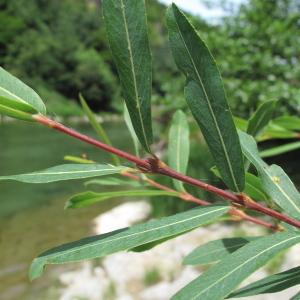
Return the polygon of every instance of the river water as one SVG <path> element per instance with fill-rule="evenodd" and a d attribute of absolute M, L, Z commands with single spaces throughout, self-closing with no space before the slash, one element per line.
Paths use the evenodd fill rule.
<path fill-rule="evenodd" d="M 27 274 L 29 265 L 33 258 L 43 251 L 53 246 L 78 239 L 91 234 L 92 224 L 91 220 L 102 212 L 114 206 L 117 202 L 109 201 L 87 208 L 67 211 L 63 209 L 66 199 L 71 195 L 77 192 L 84 191 L 83 181 L 78 180 L 68 182 L 33 185 L 11 182 L 0 182 L 0 300 L 16 300 L 47 299 L 43 291 L 55 282 L 55 272 L 61 272 L 70 266 L 53 268 L 51 272 L 30 284 Z M 110 157 L 104 152 L 49 129 L 29 123 L 9 122 L 0 125 L 0 175 L 6 175 L 22 173 L 38 170 L 64 163 L 63 159 L 64 155 L 79 155 L 83 154 L 99 162 L 110 162 Z M 112 123 L 107 126 L 108 135 L 112 136 L 115 145 L 128 150 L 131 144 L 130 138 L 122 123 Z M 88 125 L 74 125 L 74 127 L 82 132 L 93 135 Z M 57 299 L 50 295 L 49 299 Z"/>

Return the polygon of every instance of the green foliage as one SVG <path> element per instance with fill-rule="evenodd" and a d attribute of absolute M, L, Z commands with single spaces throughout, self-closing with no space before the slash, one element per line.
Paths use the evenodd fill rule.
<path fill-rule="evenodd" d="M 135 132 L 140 142 L 147 152 L 151 153 L 150 146 L 152 142 L 151 103 L 150 105 L 152 82 L 152 67 L 149 43 L 147 34 L 145 4 L 144 1 L 136 0 L 124 1 L 126 0 L 103 0 L 103 13 L 111 49 L 119 74 L 122 90 Z"/>
<path fill-rule="evenodd" d="M 118 174 L 122 171 L 126 170 L 126 167 L 117 167 L 109 165 L 91 164 L 66 164 L 44 170 L 26 174 L 6 176 L 1 176 L 0 180 L 12 180 L 27 183 L 46 183 L 67 180 L 80 179 L 100 176 L 114 174 Z"/>
<path fill-rule="evenodd" d="M 105 131 L 101 125 L 96 119 L 92 111 L 85 100 L 81 94 L 79 94 L 80 102 L 85 113 L 88 118 L 90 123 L 94 130 L 97 134 L 100 139 L 104 141 L 103 142 L 111 146 L 112 146 L 112 144 Z M 115 155 L 113 154 L 111 155 L 113 163 L 116 165 L 120 165 L 120 159 Z"/>
<path fill-rule="evenodd" d="M 274 293 L 282 291 L 296 285 L 300 284 L 300 267 L 298 267 L 276 274 L 267 277 L 257 281 L 242 288 L 231 294 L 230 294 L 229 298 L 236 298 L 249 296 L 267 293 Z"/>
<path fill-rule="evenodd" d="M 207 47 L 197 34 L 193 27 L 189 22 L 181 11 L 173 4 L 168 11 L 167 17 L 170 41 L 174 57 L 178 66 L 187 77 L 185 92 L 186 99 L 191 110 L 202 131 L 210 150 L 213 155 L 223 180 L 231 190 L 242 191 L 245 185 L 242 152 L 240 148 L 239 141 L 230 110 L 227 103 L 220 75 L 216 65 Z"/>
<path fill-rule="evenodd" d="M 142 197 L 165 196 L 175 196 L 178 194 L 175 192 L 171 192 L 156 190 L 120 190 L 122 191 L 105 192 L 97 193 L 89 191 L 72 196 L 68 201 L 65 206 L 65 208 L 79 208 L 88 206 L 92 204 L 100 202 L 106 200 L 119 197 Z"/>
<path fill-rule="evenodd" d="M 298 40 L 294 37 L 298 36 L 299 26 L 300 7 L 297 1 L 291 0 L 277 0 L 271 1 L 251 0 L 244 3 L 235 16 L 226 18 L 224 23 L 216 28 L 211 28 L 207 33 L 205 38 L 220 67 L 228 97 L 232 110 L 240 116 L 248 117 L 252 112 L 253 108 L 268 100 L 279 100 L 280 106 L 278 106 L 277 111 L 299 114 L 300 105 L 300 83 L 297 79 L 300 69 L 298 54 Z"/>
<path fill-rule="evenodd" d="M 53 264 L 79 261 L 103 256 L 123 250 L 127 250 L 146 243 L 182 233 L 186 232 L 201 225 L 206 224 L 215 220 L 223 215 L 228 211 L 228 207 L 224 206 L 211 206 L 209 207 L 202 207 L 158 220 L 153 220 L 139 225 L 135 225 L 126 230 L 126 228 L 108 233 L 103 235 L 87 238 L 49 250 L 35 259 L 31 265 L 30 274 L 31 279 L 38 277 L 42 274 L 45 264 Z"/>
<path fill-rule="evenodd" d="M 0 67 L 0 114 L 7 115 L 19 119 L 24 120 L 33 121 L 31 115 L 37 113 L 46 114 L 46 109 L 44 104 L 36 92 L 22 82 L 18 79 Z"/>
<path fill-rule="evenodd" d="M 48 250 L 33 260 L 30 270 L 31 279 L 39 277 L 47 264 L 60 264 L 98 258 L 120 251 L 129 250 L 138 252 L 150 249 L 156 245 L 202 226 L 221 220 L 228 220 L 230 215 L 247 219 L 274 229 L 273 225 L 246 215 L 241 211 L 237 212 L 237 205 L 256 210 L 295 226 L 276 227 L 285 231 L 262 237 L 238 237 L 212 241 L 197 248 L 184 259 L 184 264 L 215 264 L 176 294 L 172 299 L 190 299 L 221 300 L 227 297 L 279 291 L 286 287 L 299 283 L 299 268 L 270 276 L 232 294 L 238 285 L 248 276 L 287 249 L 300 242 L 300 236 L 298 231 L 300 214 L 300 194 L 285 172 L 277 165 L 269 165 L 262 160 L 255 138 L 259 141 L 276 137 L 284 138 L 299 137 L 299 120 L 295 117 L 285 116 L 270 120 L 276 102 L 272 100 L 264 101 L 249 120 L 232 117 L 226 98 L 221 77 L 216 64 L 208 48 L 184 14 L 173 3 L 168 10 L 167 23 L 172 51 L 178 67 L 186 76 L 185 96 L 189 107 L 201 129 L 217 167 L 211 169 L 232 191 L 227 191 L 185 175 L 193 172 L 188 168 L 189 155 L 198 157 L 198 143 L 190 143 L 190 130 L 185 114 L 179 110 L 174 115 L 169 133 L 169 145 L 167 153 L 170 167 L 166 166 L 150 149 L 152 138 L 151 104 L 152 66 L 146 23 L 145 2 L 138 0 L 104 0 L 103 7 L 106 27 L 114 60 L 118 71 L 126 104 L 124 118 L 134 142 L 137 157 L 112 147 L 110 140 L 81 95 L 80 99 L 83 109 L 96 132 L 109 147 L 94 140 L 44 116 L 31 116 L 35 114 L 45 114 L 44 104 L 33 90 L 1 68 L 0 73 L 0 113 L 19 119 L 31 119 L 105 150 L 114 153 L 136 164 L 133 168 L 100 164 L 77 157 L 67 157 L 78 164 L 67 164 L 27 174 L 2 176 L 0 180 L 12 180 L 29 183 L 41 183 L 97 177 L 87 182 L 86 186 L 102 185 L 136 187 L 145 188 L 102 192 L 88 191 L 72 196 L 66 204 L 67 208 L 83 207 L 98 202 L 117 197 L 137 197 L 170 196 L 197 203 L 205 206 L 104 234 L 83 239 Z M 104 47 L 95 37 L 87 35 L 81 24 L 93 28 L 99 23 L 90 14 L 84 15 L 89 8 L 80 1 L 57 0 L 47 3 L 48 14 L 35 19 L 31 17 L 41 10 L 43 2 L 30 2 L 23 11 L 18 11 L 19 2 L 12 0 L 8 6 L 8 10 L 17 11 L 23 23 L 33 25 L 30 33 L 17 39 L 12 47 L 17 58 L 4 60 L 22 72 L 27 69 L 32 82 L 48 81 L 42 88 L 55 87 L 62 94 L 75 93 L 78 88 L 83 89 L 92 103 L 103 91 L 94 83 L 101 71 L 101 84 L 107 87 L 102 96 L 113 87 L 112 71 L 105 68 L 108 58 L 98 55 L 99 48 Z M 176 192 L 162 181 L 156 182 L 149 178 L 154 173 L 202 187 L 220 197 L 234 201 L 234 206 L 211 205 L 202 202 L 186 191 L 181 182 L 175 181 Z M 281 18 L 280 3 L 291 5 L 290 0 L 279 0 L 261 4 L 256 0 L 252 0 L 250 6 L 241 10 L 245 23 L 257 17 L 250 12 L 254 6 L 268 9 L 269 13 Z M 40 32 L 47 33 L 35 49 L 39 55 L 34 59 L 33 53 L 25 53 L 13 47 L 35 41 Z M 279 149 L 269 149 L 263 155 L 272 155 L 289 151 L 300 146 L 294 143 Z M 77 75 L 71 78 L 68 72 L 64 73 L 60 60 L 62 56 Z M 157 272 L 152 270 L 146 274 L 145 283 L 152 284 L 159 279 Z M 244 159 L 255 167 L 258 176 L 245 171 Z M 140 159 L 139 142 L 152 157 L 147 159 Z M 236 67 L 242 78 L 248 67 L 246 61 Z M 265 201 L 268 206 L 283 210 L 286 215 L 260 205 L 254 201 Z M 199 170 L 206 162 L 206 156 L 201 153 L 202 165 L 195 165 L 196 175 L 202 174 Z M 55 32 L 64 42 L 64 47 L 52 37 Z M 107 175 L 125 176 L 127 180 L 113 177 L 98 178 Z M 194 124 L 191 128 L 191 136 L 199 134 Z M 16 31 L 22 29 L 21 23 L 11 27 Z M 54 69 L 58 78 L 49 77 Z M 0 34 L 0 42 L 8 38 Z M 117 94 L 117 89 L 113 89 L 111 97 Z M 236 126 L 248 133 L 240 131 L 238 136 Z M 20 62 L 25 63 L 21 69 L 17 68 Z M 268 68 L 267 58 L 263 55 L 264 62 Z M 70 33 L 77 34 L 77 38 L 70 37 Z M 79 19 L 78 24 L 73 28 L 72 24 Z M 155 43 L 164 44 L 163 38 Z M 114 156 L 115 163 L 119 165 L 119 160 Z M 41 57 L 48 61 L 43 65 Z M 147 189 L 150 185 L 158 189 Z M 11 51 L 10 46 L 3 51 Z M 243 30 L 252 32 L 243 26 Z M 258 68 L 257 74 L 263 71 Z M 38 76 L 34 72 L 37 68 Z"/>
<path fill-rule="evenodd" d="M 184 174 L 186 174 L 188 164 L 189 156 L 189 126 L 185 115 L 182 111 L 178 110 L 173 117 L 171 126 L 169 131 L 168 150 L 168 156 L 169 166 L 178 172 Z M 173 180 L 174 185 L 177 190 L 181 191 L 185 191 L 184 187 L 182 182 L 177 180 Z"/>
<path fill-rule="evenodd" d="M 265 237 L 252 241 L 229 256 L 227 256 L 217 264 L 211 268 L 202 275 L 190 283 L 175 295 L 172 299 L 190 299 L 221 300 L 228 296 L 232 290 L 238 286 L 242 281 L 277 254 L 281 251 L 290 247 L 300 241 L 300 235 L 296 233 L 286 232 Z"/>
<path fill-rule="evenodd" d="M 208 264 L 220 261 L 227 255 L 229 255 L 247 244 L 252 241 L 258 238 L 256 237 L 238 237 L 236 238 L 227 238 L 219 240 L 212 241 L 200 246 L 195 249 L 189 254 L 184 258 L 183 263 L 186 265 L 199 265 Z"/>
<path fill-rule="evenodd" d="M 253 115 L 249 120 L 247 129 L 247 133 L 255 137 L 256 136 L 258 135 L 269 122 L 275 109 L 276 101 L 267 101 L 260 105 L 259 107 Z"/>
<path fill-rule="evenodd" d="M 260 158 L 255 140 L 254 138 L 246 134 L 247 133 L 240 132 L 240 138 L 243 151 L 247 159 L 254 165 L 257 170 L 262 181 L 262 185 L 264 189 L 267 193 L 281 208 L 285 210 L 287 214 L 296 218 L 300 218 L 300 195 L 296 188 L 283 169 L 276 165 L 269 166 Z"/>

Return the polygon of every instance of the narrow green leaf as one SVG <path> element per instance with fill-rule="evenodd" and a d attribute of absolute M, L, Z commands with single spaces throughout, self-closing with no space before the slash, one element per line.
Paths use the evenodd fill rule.
<path fill-rule="evenodd" d="M 188 265 L 200 265 L 213 263 L 222 260 L 226 256 L 234 252 L 245 245 L 259 237 L 239 237 L 237 238 L 226 238 L 209 242 L 203 245 L 201 245 L 195 249 L 183 259 L 183 264 Z"/>
<path fill-rule="evenodd" d="M 260 178 L 248 172 L 246 172 L 245 179 L 245 186 L 244 193 L 251 197 L 253 199 L 260 201 L 264 201 L 268 202 L 269 201 L 269 197 L 265 192 L 262 186 L 262 183 Z M 212 167 L 211 170 L 216 176 L 220 178 L 220 174 L 216 167 Z"/>
<path fill-rule="evenodd" d="M 71 197 L 66 203 L 65 208 L 79 208 L 88 206 L 92 204 L 96 203 L 113 198 L 122 197 L 142 197 L 165 196 L 176 196 L 179 194 L 175 192 L 170 192 L 158 190 L 125 190 L 121 191 L 105 192 L 97 193 L 89 191 L 81 193 Z"/>
<path fill-rule="evenodd" d="M 31 115 L 37 113 L 46 114 L 46 109 L 44 104 L 41 99 L 36 92 L 1 67 L 0 68 L 0 114 L 8 115 L 8 116 L 22 120 L 33 121 Z"/>
<path fill-rule="evenodd" d="M 104 129 L 101 125 L 96 119 L 94 114 L 90 108 L 89 107 L 83 96 L 80 94 L 79 93 L 79 98 L 83 109 L 85 113 L 88 118 L 91 125 L 101 140 L 108 145 L 112 146 L 112 144 Z M 112 160 L 115 165 L 121 165 L 119 157 L 113 154 L 111 154 Z"/>
<path fill-rule="evenodd" d="M 83 164 L 93 164 L 96 162 L 85 158 L 79 157 L 78 156 L 66 155 L 65 157 L 64 155 L 64 160 L 67 161 Z"/>
<path fill-rule="evenodd" d="M 228 212 L 228 206 L 208 206 L 206 207 L 201 207 L 185 212 L 157 220 L 152 220 L 142 224 L 135 225 L 130 228 L 126 228 L 105 234 L 83 239 L 78 241 L 60 246 L 47 251 L 42 254 L 33 261 L 30 270 L 30 275 L 31 279 L 37 278 L 41 275 L 46 264 L 57 264 L 80 261 L 105 256 L 119 251 L 131 249 L 138 246 L 191 230 L 214 220 Z"/>
<path fill-rule="evenodd" d="M 104 0 L 102 4 L 105 23 L 112 54 L 117 67 L 124 97 L 135 131 L 141 143 L 147 152 L 151 153 L 150 146 L 152 142 L 151 105 L 152 65 L 149 43 L 147 33 L 145 5 L 145 0 Z"/>
<path fill-rule="evenodd" d="M 261 294 L 270 293 L 274 293 L 282 291 L 296 285 L 300 284 L 300 266 L 295 268 L 291 269 L 284 272 L 278 273 L 267 277 L 257 281 L 242 288 L 230 294 L 228 298 L 237 298 L 251 296 Z"/>
<path fill-rule="evenodd" d="M 291 116 L 285 115 L 287 116 L 282 116 L 272 120 L 272 123 L 288 130 L 295 131 L 300 131 L 300 118 L 295 116 Z"/>
<path fill-rule="evenodd" d="M 275 124 L 271 121 L 266 128 L 257 138 L 258 141 L 263 141 L 273 139 L 286 139 L 297 138 L 299 134 L 290 130 L 288 130 L 282 127 Z"/>
<path fill-rule="evenodd" d="M 131 180 L 127 180 L 113 177 L 106 177 L 102 179 L 95 179 L 85 182 L 85 186 L 93 185 L 110 186 L 128 186 L 137 187 L 146 186 L 147 184 L 143 182 L 135 181 Z"/>
<path fill-rule="evenodd" d="M 282 154 L 299 149 L 300 147 L 300 142 L 298 141 L 299 142 L 294 142 L 271 148 L 260 152 L 260 156 L 263 158 L 268 157 L 270 157 Z"/>
<path fill-rule="evenodd" d="M 252 241 L 230 255 L 227 256 L 214 266 L 190 283 L 175 295 L 172 299 L 177 300 L 189 299 L 190 300 L 221 300 L 225 298 L 245 279 L 279 253 L 284 250 L 300 242 L 300 234 L 289 232 L 285 232 L 271 235 Z"/>
<path fill-rule="evenodd" d="M 279 166 L 275 165 L 268 166 L 264 161 L 260 158 L 256 143 L 254 138 L 243 132 L 239 132 L 241 142 L 244 153 L 246 157 L 256 168 L 262 181 L 263 188 L 270 197 L 272 199 L 289 215 L 295 218 L 300 219 L 300 195 L 296 188 L 285 172 Z"/>
<path fill-rule="evenodd" d="M 298 293 L 291 298 L 290 300 L 300 300 L 300 292 Z"/>
<path fill-rule="evenodd" d="M 248 125 L 248 121 L 239 117 L 233 116 L 235 117 L 233 117 L 236 128 L 240 129 L 241 130 L 246 132 L 247 130 Z"/>
<path fill-rule="evenodd" d="M 140 157 L 140 144 L 136 134 L 133 127 L 129 114 L 128 110 L 125 103 L 124 104 L 124 119 L 127 127 L 131 136 L 134 146 L 136 156 Z"/>
<path fill-rule="evenodd" d="M 26 174 L 15 175 L 7 176 L 0 176 L 0 180 L 12 180 L 27 183 L 46 183 L 67 180 L 80 179 L 120 173 L 128 168 L 122 166 L 116 167 L 111 165 L 95 164 L 66 164 L 64 165 L 56 166 L 51 168 Z"/>
<path fill-rule="evenodd" d="M 175 60 L 180 70 L 186 75 L 187 79 L 185 90 L 185 96 L 188 104 L 195 118 L 201 129 L 210 150 L 214 157 L 217 166 L 226 185 L 233 191 L 243 191 L 245 183 L 243 160 L 241 148 L 231 112 L 228 106 L 220 74 L 213 58 L 205 44 L 198 35 L 194 28 L 181 11 L 174 4 L 169 7 L 167 15 L 167 21 L 171 46 Z"/>
<path fill-rule="evenodd" d="M 250 119 L 248 125 L 247 129 L 247 133 L 255 137 L 259 134 L 262 130 L 269 122 L 270 121 L 276 106 L 277 101 L 267 101 L 261 104 Z"/>
<path fill-rule="evenodd" d="M 179 110 L 173 115 L 172 124 L 169 131 L 168 156 L 168 161 L 171 168 L 182 174 L 186 174 L 188 164 L 190 147 L 189 146 L 190 142 L 189 141 L 189 127 L 188 122 L 185 115 L 183 111 Z M 173 180 L 174 185 L 177 190 L 181 191 L 185 191 L 184 187 L 182 182 L 177 180 Z"/>

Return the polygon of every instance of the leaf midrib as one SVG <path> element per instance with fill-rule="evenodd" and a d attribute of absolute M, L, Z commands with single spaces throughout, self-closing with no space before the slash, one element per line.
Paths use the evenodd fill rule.
<path fill-rule="evenodd" d="M 70 174 L 85 173 L 92 173 L 96 172 L 109 171 L 118 170 L 117 168 L 115 169 L 109 169 L 95 170 L 77 171 L 60 172 L 42 173 L 34 173 L 24 174 L 16 175 L 6 176 L 2 177 L 3 178 L 11 178 L 23 176 L 29 176 L 46 175 L 57 175 Z M 1 177 L 0 178 L 1 179 Z"/>
<path fill-rule="evenodd" d="M 87 248 L 97 246 L 101 246 L 106 243 L 109 243 L 114 242 L 118 240 L 127 239 L 133 236 L 144 234 L 148 232 L 159 230 L 163 228 L 176 225 L 182 223 L 190 221 L 194 219 L 202 217 L 219 211 L 227 209 L 227 207 L 222 207 L 215 210 L 207 212 L 203 214 L 194 216 L 188 219 L 186 219 L 179 221 L 174 222 L 170 224 L 171 223 L 158 227 L 149 229 L 142 232 L 139 232 L 124 236 L 118 237 L 117 238 L 105 241 L 102 243 L 100 242 L 99 244 L 97 243 L 76 248 L 71 251 L 67 251 L 67 253 L 60 254 L 54 255 L 49 257 L 49 259 L 54 259 L 64 254 L 68 254 L 69 255 L 74 252 L 80 251 Z M 38 257 L 37 260 L 42 258 L 43 257 Z M 148 241 L 151 242 L 152 240 Z M 99 255 L 95 256 L 96 257 Z"/>
<path fill-rule="evenodd" d="M 235 268 L 231 271 L 212 284 L 210 286 L 203 290 L 192 298 L 192 300 L 197 299 L 198 295 L 199 296 L 223 280 L 227 277 L 229 276 L 237 270 L 239 269 L 250 262 L 266 252 L 276 247 L 289 241 L 294 239 L 299 238 L 299 236 L 295 236 L 280 242 L 266 249 L 242 263 L 242 264 Z M 230 292 L 226 295 L 225 295 L 226 297 L 229 293 L 230 295 Z"/>
<path fill-rule="evenodd" d="M 135 97 L 136 107 L 138 111 L 138 115 L 140 120 L 141 128 L 143 133 L 144 141 L 146 145 L 150 152 L 150 147 L 149 147 L 145 130 L 143 120 L 141 113 L 141 110 L 139 100 L 137 85 L 136 78 L 135 66 L 134 66 L 132 50 L 130 39 L 126 17 L 124 1 L 120 0 L 121 4 L 121 8 L 122 14 L 125 30 L 126 35 L 126 39 L 128 46 L 129 57 L 130 61 L 132 74 L 133 78 L 135 94 Z"/>
<path fill-rule="evenodd" d="M 218 125 L 217 120 L 214 113 L 210 103 L 209 100 L 206 90 L 204 86 L 200 75 L 189 50 L 180 29 L 176 19 L 175 17 L 175 21 L 181 38 L 183 42 L 189 56 L 191 63 L 192 61 L 193 66 L 196 71 L 197 76 L 200 83 L 204 92 L 205 97 L 209 110 L 214 122 L 215 127 L 217 131 L 220 141 L 221 141 L 222 149 L 224 153 L 231 176 L 235 187 L 238 192 L 240 190 L 235 179 L 235 178 L 231 164 L 227 153 L 225 144 Z"/>

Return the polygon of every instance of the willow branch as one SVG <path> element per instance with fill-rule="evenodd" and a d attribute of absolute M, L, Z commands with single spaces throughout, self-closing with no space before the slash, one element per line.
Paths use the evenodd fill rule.
<path fill-rule="evenodd" d="M 181 174 L 170 168 L 165 164 L 156 158 L 142 159 L 123 151 L 101 142 L 83 134 L 79 133 L 74 130 L 44 116 L 40 115 L 34 115 L 33 118 L 39 123 L 64 133 L 101 149 L 105 151 L 116 155 L 133 163 L 144 172 L 154 173 L 164 175 L 181 181 L 187 184 L 195 186 L 210 192 L 232 202 L 233 203 L 255 211 L 260 212 L 294 226 L 300 229 L 300 221 L 291 218 L 281 213 L 260 204 L 254 201 L 246 195 L 242 193 L 240 194 L 236 194 L 230 191 L 223 190 L 219 188 L 201 181 L 197 179 Z"/>

